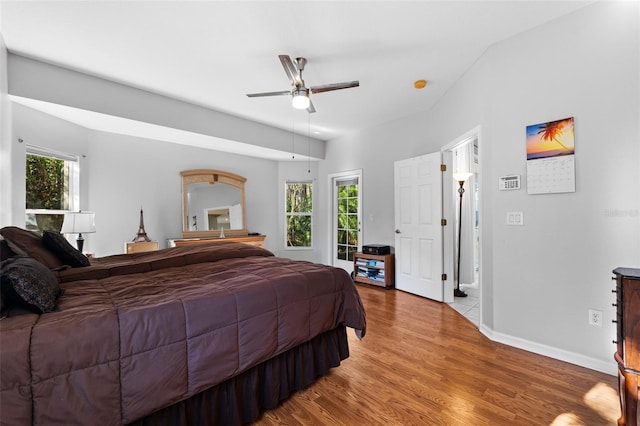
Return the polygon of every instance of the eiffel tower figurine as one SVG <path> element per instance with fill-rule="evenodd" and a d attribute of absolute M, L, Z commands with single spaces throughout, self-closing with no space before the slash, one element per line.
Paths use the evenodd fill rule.
<path fill-rule="evenodd" d="M 139 228 L 138 232 L 136 236 L 132 241 L 133 242 L 149 242 L 151 241 L 148 237 L 144 228 L 143 211 L 141 206 L 140 215 L 140 221 Z"/>

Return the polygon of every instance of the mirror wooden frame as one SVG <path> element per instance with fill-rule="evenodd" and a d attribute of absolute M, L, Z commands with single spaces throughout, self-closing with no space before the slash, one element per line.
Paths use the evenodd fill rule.
<path fill-rule="evenodd" d="M 183 238 L 211 238 L 220 236 L 220 230 L 209 230 L 195 231 L 189 230 L 188 196 L 187 185 L 191 183 L 197 183 L 201 182 L 210 183 L 225 183 L 236 187 L 240 189 L 240 195 L 242 210 L 242 228 L 238 229 L 224 230 L 224 235 L 229 237 L 244 236 L 248 235 L 246 224 L 245 189 L 246 178 L 239 175 L 224 171 L 211 169 L 194 169 L 180 172 L 182 179 L 182 230 Z"/>

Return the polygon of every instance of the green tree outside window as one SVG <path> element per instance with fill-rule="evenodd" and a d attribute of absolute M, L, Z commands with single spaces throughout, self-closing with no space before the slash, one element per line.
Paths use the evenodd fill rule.
<path fill-rule="evenodd" d="M 353 261 L 353 254 L 357 251 L 358 243 L 358 185 L 354 184 L 338 185 L 338 222 L 337 253 L 338 259 Z"/>
<path fill-rule="evenodd" d="M 41 231 L 48 230 L 60 230 L 64 215 L 58 212 L 32 214 L 29 210 L 69 210 L 69 166 L 67 162 L 60 159 L 31 154 L 26 154 L 26 194 L 27 228 Z"/>
<path fill-rule="evenodd" d="M 286 247 L 312 247 L 312 183 L 308 182 L 296 183 L 288 183 L 286 185 L 285 203 L 286 201 Z"/>

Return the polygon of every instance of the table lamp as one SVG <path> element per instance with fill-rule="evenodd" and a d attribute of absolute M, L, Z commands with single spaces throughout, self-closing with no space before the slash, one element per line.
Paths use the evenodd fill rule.
<path fill-rule="evenodd" d="M 79 234 L 76 240 L 78 249 L 81 253 L 83 250 L 84 240 L 82 233 L 96 233 L 95 222 L 95 212 L 79 211 L 77 212 L 66 212 L 64 215 L 64 219 L 61 231 L 62 233 Z"/>

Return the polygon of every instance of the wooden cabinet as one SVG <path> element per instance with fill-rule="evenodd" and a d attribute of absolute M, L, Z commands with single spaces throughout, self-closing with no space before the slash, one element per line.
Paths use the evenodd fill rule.
<path fill-rule="evenodd" d="M 194 244 L 215 242 L 219 243 L 232 242 L 240 242 L 264 248 L 264 241 L 266 237 L 265 235 L 249 235 L 247 236 L 234 237 L 218 238 L 195 238 L 177 239 L 173 239 L 169 240 L 169 247 L 172 247 L 190 244 Z"/>
<path fill-rule="evenodd" d="M 640 269 L 624 268 L 616 268 L 613 272 L 615 276 L 616 284 L 615 292 L 616 296 L 616 310 L 617 340 L 613 342 L 618 346 L 614 357 L 618 365 L 619 392 L 621 407 L 621 416 L 618 420 L 618 426 L 640 426 L 640 420 L 638 408 L 638 395 L 640 371 Z"/>
<path fill-rule="evenodd" d="M 353 278 L 355 282 L 365 283 L 384 287 L 388 289 L 394 287 L 395 271 L 394 254 L 377 255 L 360 253 L 354 253 L 354 267 Z"/>

